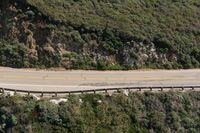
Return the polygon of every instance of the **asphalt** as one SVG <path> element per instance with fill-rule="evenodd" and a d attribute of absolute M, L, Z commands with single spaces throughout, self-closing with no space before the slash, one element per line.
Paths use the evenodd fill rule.
<path fill-rule="evenodd" d="M 138 70 L 130 71 L 84 71 L 80 70 L 72 71 L 47 71 L 43 70 L 39 71 L 32 69 L 17 69 L 0 67 L 0 87 L 7 88 L 24 90 L 41 91 L 65 91 L 84 90 L 91 89 L 110 88 L 117 87 L 115 88 L 124 87 L 129 87 L 134 86 L 141 87 L 148 86 L 146 87 L 161 86 L 166 86 L 195 85 L 200 85 L 200 69 L 184 70 L 142 70 L 136 71 Z"/>

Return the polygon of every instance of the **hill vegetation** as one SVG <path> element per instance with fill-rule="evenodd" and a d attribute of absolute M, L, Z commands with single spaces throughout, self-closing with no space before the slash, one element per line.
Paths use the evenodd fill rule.
<path fill-rule="evenodd" d="M 167 69 L 188 68 L 199 68 L 200 58 L 200 47 L 199 43 L 200 39 L 200 33 L 199 29 L 200 25 L 200 2 L 196 0 L 169 0 L 165 1 L 159 0 L 74 0 L 9 0 L 7 1 L 1 0 L 0 25 L 1 38 L 3 39 L 2 43 L 9 42 L 8 45 L 13 43 L 13 41 L 25 46 L 28 50 L 26 54 L 28 58 L 27 63 L 22 63 L 21 67 L 58 67 L 91 69 L 125 69 L 148 68 L 163 68 Z M 10 66 L 10 64 L 1 63 L 1 64 Z M 24 58 L 19 56 L 18 60 Z M 15 66 L 13 62 L 12 67 L 19 67 Z"/>
<path fill-rule="evenodd" d="M 51 103 L 48 99 L 44 99 L 37 101 L 29 97 L 22 97 L 18 96 L 8 97 L 0 96 L 0 132 L 11 132 L 20 133 L 24 132 L 29 133 L 42 133 L 46 132 L 53 133 L 59 133 L 63 132 L 68 133 L 73 133 L 77 132 L 84 133 L 157 133 L 198 133 L 200 130 L 199 120 L 200 122 L 199 112 L 200 108 L 199 103 L 200 92 L 174 92 L 154 93 L 146 92 L 144 93 L 131 93 L 127 96 L 123 94 L 115 94 L 111 96 L 95 94 L 90 94 L 66 96 L 69 101 L 58 104 Z"/>

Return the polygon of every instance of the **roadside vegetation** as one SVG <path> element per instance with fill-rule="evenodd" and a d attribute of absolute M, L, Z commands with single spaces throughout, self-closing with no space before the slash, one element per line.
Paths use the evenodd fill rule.
<path fill-rule="evenodd" d="M 127 96 L 121 93 L 110 96 L 97 94 L 88 94 L 65 96 L 69 100 L 66 102 L 62 102 L 58 104 L 51 103 L 48 99 L 42 99 L 37 101 L 30 97 L 13 96 L 11 97 L 0 96 L 0 132 L 12 131 L 16 133 L 20 133 L 24 132 L 29 133 L 42 133 L 46 132 L 53 133 L 59 133 L 63 132 L 68 133 L 73 133 L 77 132 L 84 133 L 172 133 L 176 132 L 181 133 L 198 133 L 200 130 L 200 116 L 199 112 L 200 108 L 199 103 L 200 92 L 174 92 L 154 93 L 146 92 L 144 93 L 131 93 Z"/>
<path fill-rule="evenodd" d="M 18 42 L 9 42 L 2 40 L 0 40 L 0 65 L 3 66 L 15 67 L 19 68 L 24 67 L 29 67 L 27 66 L 28 64 L 28 51 L 26 47 L 22 44 L 21 44 Z"/>

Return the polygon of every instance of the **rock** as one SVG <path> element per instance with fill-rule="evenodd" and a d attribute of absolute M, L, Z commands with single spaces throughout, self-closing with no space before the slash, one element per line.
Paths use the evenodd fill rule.
<path fill-rule="evenodd" d="M 33 37 L 33 33 L 29 30 L 27 30 L 26 33 L 28 34 L 27 37 L 26 41 L 26 45 L 29 49 L 29 57 L 33 58 L 31 57 L 37 57 L 38 55 L 36 48 L 36 41 Z"/>
<path fill-rule="evenodd" d="M 149 56 L 147 54 L 143 54 L 143 56 L 144 58 L 148 58 Z"/>
<path fill-rule="evenodd" d="M 83 103 L 83 100 L 81 99 L 79 99 L 79 103 Z"/>
<path fill-rule="evenodd" d="M 150 51 L 153 52 L 157 51 L 156 50 L 156 49 L 152 47 Z"/>
<path fill-rule="evenodd" d="M 102 101 L 100 100 L 98 100 L 97 103 L 102 103 Z"/>
<path fill-rule="evenodd" d="M 38 55 L 37 50 L 33 49 L 32 49 L 27 50 L 29 51 L 29 56 L 31 59 L 35 58 L 36 60 Z"/>
<path fill-rule="evenodd" d="M 146 54 L 140 54 L 139 58 L 139 62 L 142 64 L 144 64 L 146 60 L 147 60 L 149 56 Z"/>
<path fill-rule="evenodd" d="M 18 18 L 16 17 L 13 18 L 15 19 L 13 20 L 18 21 Z"/>
<path fill-rule="evenodd" d="M 149 54 L 149 58 L 154 59 L 158 59 L 159 58 L 156 52 L 152 52 Z"/>
<path fill-rule="evenodd" d="M 29 30 L 27 30 L 26 33 L 28 34 L 27 37 L 26 42 L 26 46 L 31 49 L 36 49 L 36 41 L 33 37 L 33 33 Z"/>
<path fill-rule="evenodd" d="M 67 102 L 69 100 L 67 99 L 62 98 L 61 97 L 60 102 Z"/>
<path fill-rule="evenodd" d="M 53 56 L 55 53 L 55 51 L 52 46 L 48 45 L 44 47 L 44 50 L 49 52 L 52 53 Z"/>
<path fill-rule="evenodd" d="M 58 47 L 56 48 L 63 49 L 63 44 L 59 43 L 55 45 Z"/>
<path fill-rule="evenodd" d="M 178 61 L 178 57 L 174 54 L 172 54 L 171 57 L 170 57 L 172 61 L 177 62 Z"/>
<path fill-rule="evenodd" d="M 15 93 L 13 92 L 6 92 L 5 91 L 4 96 L 8 96 L 9 97 L 14 96 Z"/>
<path fill-rule="evenodd" d="M 49 101 L 54 104 L 58 104 L 62 102 L 67 102 L 68 100 L 69 99 L 65 99 L 61 98 L 62 99 L 53 99 Z"/>
<path fill-rule="evenodd" d="M 33 99 L 37 101 L 41 99 L 37 96 L 33 94 L 30 95 L 34 98 Z"/>
<path fill-rule="evenodd" d="M 161 62 L 162 64 L 166 64 L 168 61 L 167 56 L 166 58 L 166 54 L 161 54 L 160 56 Z"/>
<path fill-rule="evenodd" d="M 112 92 L 108 91 L 107 94 L 107 95 L 111 97 L 112 96 L 114 92 Z"/>
<path fill-rule="evenodd" d="M 127 96 L 129 95 L 129 91 L 127 90 L 123 90 L 123 94 Z"/>

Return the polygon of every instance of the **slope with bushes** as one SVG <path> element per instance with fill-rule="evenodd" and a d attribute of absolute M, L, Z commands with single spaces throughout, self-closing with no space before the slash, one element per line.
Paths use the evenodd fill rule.
<path fill-rule="evenodd" d="M 0 17 L 0 35 L 3 40 L 12 43 L 12 41 L 24 44 L 28 49 L 27 55 L 29 60 L 25 67 L 56 67 L 92 69 L 125 69 L 148 68 L 163 68 L 167 69 L 186 68 L 198 68 L 200 60 L 199 56 L 200 52 L 199 42 L 200 38 L 199 34 L 200 20 L 199 16 L 200 8 L 200 2 L 196 0 L 170 0 L 166 1 L 158 0 L 101 0 L 38 0 L 9 0 L 7 1 L 1 0 L 0 4 L 1 8 Z M 17 67 L 14 63 L 12 66 Z"/>
<path fill-rule="evenodd" d="M 74 95 L 65 97 L 69 100 L 64 103 L 56 104 L 50 103 L 48 99 L 44 99 L 37 101 L 29 97 L 19 97 L 21 96 L 8 97 L 0 96 L 0 132 L 10 131 L 17 133 L 25 132 L 30 133 L 42 133 L 46 132 L 53 133 L 59 133 L 63 132 L 68 133 L 73 133 L 77 132 L 84 133 L 157 133 L 172 133 L 176 132 L 181 133 L 198 133 L 200 130 L 200 115 L 199 111 L 200 109 L 199 102 L 200 92 L 174 92 L 154 93 L 146 92 L 144 93 L 131 93 L 127 96 L 121 93 L 110 96 L 95 94 Z"/>

